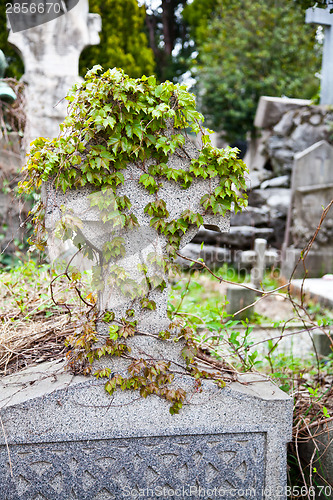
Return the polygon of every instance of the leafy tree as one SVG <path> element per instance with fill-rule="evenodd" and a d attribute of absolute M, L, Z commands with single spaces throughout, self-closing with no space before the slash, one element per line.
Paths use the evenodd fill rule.
<path fill-rule="evenodd" d="M 154 53 L 156 65 L 156 75 L 160 81 L 169 80 L 177 80 L 185 71 L 189 69 L 189 62 L 190 56 L 194 49 L 193 41 L 190 39 L 188 25 L 183 16 L 183 12 L 187 0 L 162 0 L 158 6 L 155 2 L 148 1 L 146 19 L 146 25 L 149 37 L 149 43 Z"/>
<path fill-rule="evenodd" d="M 306 9 L 312 7 L 325 8 L 329 5 L 332 13 L 333 7 L 333 1 L 331 0 L 295 0 L 297 4 L 301 5 L 304 9 Z"/>
<path fill-rule="evenodd" d="M 89 11 L 100 14 L 102 18 L 102 24 L 101 41 L 99 45 L 90 47 L 84 50 L 80 59 L 80 70 L 81 74 L 85 74 L 86 70 L 96 64 L 102 65 L 105 69 L 115 67 L 121 68 L 132 77 L 139 77 L 144 74 L 148 75 L 154 72 L 154 56 L 152 51 L 148 46 L 148 41 L 144 29 L 146 13 L 144 6 L 139 7 L 137 0 L 89 0 Z"/>
<path fill-rule="evenodd" d="M 19 78 L 22 76 L 24 69 L 23 63 L 21 59 L 17 53 L 13 48 L 7 41 L 8 35 L 6 20 L 6 6 L 7 0 L 0 0 L 0 28 L 1 26 L 0 35 L 0 48 L 4 53 L 7 59 L 9 66 L 6 72 L 6 77 L 14 77 Z"/>
<path fill-rule="evenodd" d="M 314 26 L 305 24 L 303 7 L 292 0 L 216 0 L 214 8 L 214 16 L 202 18 L 196 13 L 196 9 L 212 0 L 195 0 L 187 9 L 187 17 L 192 20 L 192 33 L 198 45 L 199 57 L 194 63 L 193 72 L 197 79 L 197 90 L 201 110 L 208 120 L 209 126 L 225 132 L 227 140 L 234 141 L 243 137 L 253 128 L 253 120 L 259 97 L 263 95 L 311 98 L 318 88 L 318 83 L 314 75 L 320 69 L 320 56 L 315 37 L 316 30 Z"/>

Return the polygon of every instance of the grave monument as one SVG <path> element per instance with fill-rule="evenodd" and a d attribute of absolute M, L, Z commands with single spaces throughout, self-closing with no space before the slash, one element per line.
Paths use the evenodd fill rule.
<path fill-rule="evenodd" d="M 198 230 L 197 221 L 227 231 L 229 224 L 228 214 L 212 213 L 204 206 L 207 199 L 217 202 L 222 188 L 224 196 L 232 184 L 226 173 L 230 165 L 240 164 L 231 151 L 210 150 L 206 141 L 200 153 L 185 134 L 185 117 L 195 100 L 183 89 L 167 82 L 158 86 L 154 78 L 136 80 L 128 79 L 118 70 L 109 70 L 104 75 L 94 76 L 102 69 L 95 67 L 80 88 L 86 98 L 73 104 L 72 126 L 61 161 L 65 161 L 67 148 L 73 142 L 78 147 L 69 153 L 69 171 L 76 165 L 82 165 L 75 188 L 58 190 L 55 182 L 66 179 L 66 170 L 55 164 L 56 179 L 51 174 L 44 186 L 46 225 L 50 231 L 56 226 L 73 231 L 75 244 L 94 255 L 99 278 L 93 282 L 99 290 L 98 311 L 109 316 L 97 316 L 96 347 L 120 348 L 125 339 L 124 356 L 107 359 L 107 382 L 62 373 L 63 364 L 54 363 L 37 366 L 1 380 L 0 403 L 3 431 L 0 437 L 0 497 L 6 500 L 40 498 L 59 500 L 118 499 L 134 496 L 196 499 L 201 497 L 246 500 L 250 498 L 272 500 L 286 498 L 286 444 L 291 438 L 293 404 L 291 399 L 268 380 L 256 374 L 247 374 L 229 378 L 229 384 L 221 388 L 222 367 L 212 374 L 199 386 L 191 370 L 190 354 L 183 349 L 186 335 L 176 324 L 170 325 L 166 312 L 168 282 L 165 267 L 158 264 L 172 261 L 172 244 L 181 249 Z M 149 380 L 143 373 L 141 398 L 134 390 L 114 391 L 111 398 L 105 391 L 112 382 L 127 377 L 131 366 L 134 374 L 143 365 L 153 378 Z M 175 392 L 186 395 L 180 412 L 173 415 L 168 411 L 170 403 L 161 397 L 169 387 Z M 30 167 L 40 156 L 39 141 L 31 149 Z M 206 149 L 221 162 L 202 164 Z M 80 136 L 77 126 L 80 113 L 87 125 Z M 98 167 L 108 152 L 108 159 L 101 178 Z M 98 106 L 95 85 L 103 96 L 103 107 Z M 94 351 L 97 355 L 92 370 L 101 369 L 98 353 Z M 154 381 L 156 390 L 153 394 L 145 393 Z M 90 185 L 77 186 L 87 175 Z M 102 148 L 107 136 L 109 149 Z M 109 188 L 104 185 L 110 175 Z M 52 142 L 48 152 L 53 156 Z M 165 374 L 173 377 L 166 382 Z M 132 377 L 128 382 L 140 382 Z"/>
<path fill-rule="evenodd" d="M 333 214 L 329 212 L 311 248 L 304 261 L 298 262 L 302 252 L 314 234 L 321 218 L 324 209 L 333 198 L 333 147 L 325 141 L 320 141 L 302 152 L 295 155 L 291 186 L 292 198 L 288 215 L 282 259 L 282 273 L 288 280 L 297 264 L 294 278 L 302 278 L 307 270 L 307 277 L 311 278 L 320 277 L 333 271 Z"/>

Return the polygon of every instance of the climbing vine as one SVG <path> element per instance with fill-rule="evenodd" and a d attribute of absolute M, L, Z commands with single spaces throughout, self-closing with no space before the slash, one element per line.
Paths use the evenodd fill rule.
<path fill-rule="evenodd" d="M 95 287 L 100 286 L 103 269 L 107 268 L 108 280 L 115 283 L 123 295 L 139 302 L 141 309 L 154 310 L 157 304 L 148 295 L 153 288 L 165 289 L 166 284 L 160 275 L 169 271 L 180 245 L 181 237 L 192 227 L 200 227 L 206 213 L 224 215 L 231 209 L 236 212 L 246 205 L 244 173 L 247 168 L 237 156 L 237 149 L 219 149 L 212 146 L 208 130 L 202 127 L 203 117 L 196 109 L 194 96 L 187 91 L 185 86 L 168 82 L 158 84 L 153 76 L 131 79 L 122 70 L 111 69 L 104 72 L 100 66 L 96 66 L 87 73 L 83 82 L 73 87 L 68 95 L 69 113 L 62 125 L 59 137 L 54 139 L 39 138 L 32 143 L 20 190 L 28 193 L 46 183 L 51 183 L 54 189 L 65 192 L 89 187 L 90 206 L 99 208 L 101 221 L 115 229 L 114 238 L 103 245 L 102 260 L 94 267 Z M 130 361 L 127 378 L 113 373 L 107 368 L 99 369 L 94 375 L 107 378 L 105 389 L 111 394 L 118 386 L 122 389 L 139 389 L 141 396 L 156 394 L 172 402 L 171 413 L 178 412 L 186 396 L 185 392 L 170 385 L 174 377 L 169 362 L 161 360 L 133 359 L 126 338 L 136 335 L 137 327 L 134 308 L 126 311 L 125 317 L 117 319 L 113 311 L 106 311 L 102 319 L 109 326 L 108 337 L 104 345 L 100 345 L 100 336 L 92 325 L 91 318 L 86 322 L 80 335 L 69 338 L 71 362 L 87 360 L 89 373 L 93 361 L 106 355 L 127 357 Z M 138 183 L 152 197 L 143 210 L 150 218 L 150 224 L 166 242 L 166 255 L 160 262 L 156 253 L 150 257 L 150 264 L 156 271 L 149 274 L 146 264 L 140 264 L 140 270 L 145 276 L 144 284 L 136 282 L 119 263 L 125 255 L 125 241 L 118 231 L 137 228 L 139 224 L 130 200 L 120 189 L 126 183 L 124 171 L 131 164 L 139 172 Z M 220 179 L 201 199 L 199 212 L 184 210 L 179 218 L 170 220 L 167 201 L 159 194 L 164 183 L 174 183 L 184 190 L 190 187 L 194 179 L 214 179 Z M 211 375 L 197 369 L 193 363 L 196 348 L 191 329 L 182 324 L 172 324 L 168 330 L 156 333 L 157 338 L 184 340 L 186 344 L 182 354 L 186 360 L 189 372 L 199 386 L 200 379 Z M 82 237 L 80 222 L 66 212 L 55 230 L 63 240 L 70 238 L 80 251 L 92 259 L 95 251 Z M 43 227 L 44 206 L 42 200 L 35 210 L 36 236 L 34 241 L 38 248 L 43 248 L 47 238 Z M 185 139 L 190 134 L 202 143 L 195 158 L 190 157 L 185 146 Z M 168 160 L 175 155 L 188 160 L 189 168 L 173 168 Z M 67 267 L 65 275 L 74 282 L 81 280 L 77 269 L 70 274 Z"/>

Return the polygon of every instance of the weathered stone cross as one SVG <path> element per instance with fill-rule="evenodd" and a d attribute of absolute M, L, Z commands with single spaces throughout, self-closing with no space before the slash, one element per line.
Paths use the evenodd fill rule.
<path fill-rule="evenodd" d="M 320 104 L 329 105 L 333 105 L 333 56 L 332 58 L 333 50 L 333 35 L 332 31 L 333 21 L 333 14 L 330 13 L 330 9 L 333 5 L 328 5 L 327 9 L 315 8 L 309 8 L 306 12 L 306 23 L 315 23 L 324 26 L 324 42 L 322 62 L 321 81 L 321 85 Z"/>
<path fill-rule="evenodd" d="M 125 182 L 116 192 L 121 196 L 127 195 L 131 202 L 131 211 L 137 218 L 140 227 L 130 230 L 117 230 L 109 223 L 102 222 L 100 209 L 91 206 L 91 189 L 74 190 L 65 194 L 55 190 L 49 182 L 43 195 L 46 202 L 46 226 L 49 231 L 53 230 L 62 216 L 68 215 L 77 221 L 84 239 L 99 254 L 100 287 L 98 305 L 100 311 L 112 310 L 118 318 L 126 317 L 126 311 L 133 309 L 138 320 L 138 330 L 155 333 L 167 329 L 170 322 L 167 316 L 168 285 L 163 291 L 158 285 L 164 280 L 167 284 L 168 280 L 163 270 L 157 262 L 168 255 L 166 238 L 150 226 L 150 217 L 144 210 L 149 202 L 155 201 L 155 195 L 150 193 L 138 183 L 142 170 L 133 164 L 129 164 L 123 171 Z M 205 214 L 200 202 L 203 195 L 214 190 L 219 182 L 219 177 L 203 179 L 195 178 L 188 189 L 183 189 L 173 181 L 164 180 L 157 196 L 166 202 L 168 213 L 167 221 L 179 219 L 183 211 L 189 209 L 193 212 L 202 214 L 205 227 L 225 231 L 229 231 L 229 216 L 214 215 Z M 169 157 L 168 166 L 173 168 L 189 170 L 191 158 L 198 158 L 198 150 L 187 137 L 183 151 L 177 151 Z M 123 237 L 126 254 L 115 262 L 110 261 L 106 270 L 100 263 L 105 255 L 106 244 L 116 237 Z M 137 284 L 149 293 L 148 298 L 156 303 L 156 310 L 142 308 L 140 294 L 135 292 Z M 192 224 L 182 236 L 180 248 L 184 247 L 194 236 L 199 228 Z M 108 190 L 100 194 L 109 202 L 110 210 L 114 209 L 112 200 L 114 196 L 112 190 Z M 122 276 L 116 276 L 120 269 L 125 271 L 128 278 L 121 288 Z"/>
<path fill-rule="evenodd" d="M 60 131 L 59 126 L 67 115 L 67 102 L 64 98 L 72 86 L 79 81 L 79 60 L 82 50 L 89 45 L 95 45 L 99 43 L 99 32 L 101 28 L 101 19 L 99 15 L 89 13 L 89 7 L 88 0 L 79 0 L 73 8 L 61 16 L 39 25 L 14 32 L 10 30 L 8 40 L 12 46 L 16 48 L 23 60 L 25 70 L 22 79 L 25 84 L 25 108 L 27 120 L 24 136 L 25 145 L 28 150 L 30 142 L 39 137 L 57 137 Z M 13 14 L 22 17 L 22 25 L 33 26 L 36 11 L 29 8 L 27 13 Z M 51 3 L 46 6 L 51 7 Z"/>

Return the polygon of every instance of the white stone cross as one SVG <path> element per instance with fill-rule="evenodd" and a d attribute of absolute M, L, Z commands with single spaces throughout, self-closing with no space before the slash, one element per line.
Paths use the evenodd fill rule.
<path fill-rule="evenodd" d="M 333 21 L 333 13 L 329 13 L 332 6 L 328 5 L 327 9 L 315 8 L 310 8 L 306 10 L 306 23 L 315 23 L 324 26 L 324 42 L 322 62 L 321 83 L 320 104 L 327 105 L 333 105 L 333 35 L 332 31 Z"/>
<path fill-rule="evenodd" d="M 89 7 L 88 0 L 79 0 L 76 6 L 63 15 L 43 24 L 17 32 L 9 31 L 8 42 L 17 49 L 23 60 L 25 70 L 22 79 L 26 84 L 25 90 L 26 110 L 27 120 L 24 137 L 25 147 L 29 147 L 30 142 L 39 137 L 56 138 L 60 132 L 59 125 L 67 115 L 67 103 L 64 99 L 71 87 L 80 80 L 79 75 L 79 58 L 82 51 L 86 46 L 99 44 L 99 32 L 101 28 L 101 19 L 99 15 L 89 13 Z"/>

